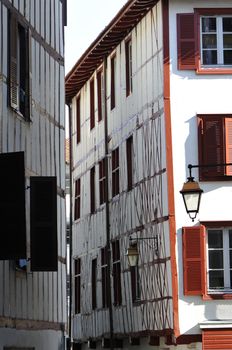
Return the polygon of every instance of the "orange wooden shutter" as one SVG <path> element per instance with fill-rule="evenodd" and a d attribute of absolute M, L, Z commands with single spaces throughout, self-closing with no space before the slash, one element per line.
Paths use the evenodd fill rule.
<path fill-rule="evenodd" d="M 219 164 L 225 162 L 224 149 L 224 137 L 223 133 L 224 125 L 224 118 L 221 116 L 209 116 L 199 117 L 200 122 L 199 125 L 199 163 L 202 165 Z M 200 179 L 210 178 L 217 176 L 224 176 L 224 166 L 216 166 L 214 167 L 205 167 L 199 169 Z"/>
<path fill-rule="evenodd" d="M 192 70 L 196 68 L 196 50 L 197 52 L 195 25 L 195 19 L 194 14 L 190 13 L 191 14 L 177 14 L 177 37 L 178 59 L 178 70 Z"/>
<path fill-rule="evenodd" d="M 232 350 L 232 329 L 204 329 L 202 333 L 202 349 L 205 350 Z"/>
<path fill-rule="evenodd" d="M 205 258 L 205 233 L 204 226 L 198 226 L 194 227 L 183 227 L 183 260 L 184 282 L 184 295 L 201 295 L 205 293 L 206 287 L 206 281 Z"/>
<path fill-rule="evenodd" d="M 225 126 L 226 144 L 226 163 L 232 163 L 232 118 L 225 118 Z M 232 166 L 227 166 L 226 169 L 226 175 L 232 175 Z"/>

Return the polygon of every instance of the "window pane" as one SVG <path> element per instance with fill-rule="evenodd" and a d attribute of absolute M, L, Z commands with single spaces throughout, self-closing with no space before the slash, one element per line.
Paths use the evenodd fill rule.
<path fill-rule="evenodd" d="M 202 18 L 202 32 L 215 32 L 216 30 L 216 18 L 212 17 L 207 17 L 209 18 Z"/>
<path fill-rule="evenodd" d="M 223 267 L 223 251 L 221 250 L 211 250 L 213 251 L 209 251 L 209 268 L 212 269 L 222 269 Z"/>
<path fill-rule="evenodd" d="M 223 271 L 209 271 L 209 287 L 212 288 L 223 288 L 224 286 L 224 280 Z"/>
<path fill-rule="evenodd" d="M 216 34 L 205 34 L 203 35 L 202 36 L 202 44 L 203 48 L 217 48 L 217 39 Z"/>
<path fill-rule="evenodd" d="M 204 49 L 203 54 L 203 64 L 208 65 L 216 65 L 217 63 L 217 51 L 215 50 L 209 50 L 205 51 Z"/>
<path fill-rule="evenodd" d="M 224 34 L 223 37 L 223 47 L 226 48 L 232 48 L 232 34 Z"/>
<path fill-rule="evenodd" d="M 227 17 L 229 18 L 223 18 L 223 32 L 232 32 L 232 17 Z"/>
<path fill-rule="evenodd" d="M 208 247 L 211 248 L 222 248 L 223 246 L 222 231 L 220 230 L 209 230 L 208 233 Z M 231 233 L 232 235 L 232 230 Z M 232 239 L 232 236 L 231 237 Z"/>
<path fill-rule="evenodd" d="M 224 64 L 227 65 L 231 65 L 232 63 L 232 50 L 224 50 Z"/>

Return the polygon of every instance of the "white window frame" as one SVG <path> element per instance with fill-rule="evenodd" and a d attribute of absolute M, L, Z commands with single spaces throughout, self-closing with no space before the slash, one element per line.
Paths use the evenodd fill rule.
<path fill-rule="evenodd" d="M 232 229 L 231 227 L 220 227 L 218 228 L 208 228 L 207 231 L 207 240 L 206 244 L 207 244 L 206 250 L 207 256 L 207 289 L 209 294 L 219 294 L 232 293 L 232 289 L 228 286 L 230 286 L 230 249 L 232 250 L 232 248 L 230 248 L 229 247 L 229 233 Z M 223 241 L 223 261 L 224 281 L 224 288 L 210 288 L 209 283 L 209 257 L 208 236 L 208 231 L 218 231 L 220 230 L 222 231 Z M 213 248 L 210 249 L 213 250 Z"/>
<path fill-rule="evenodd" d="M 223 18 L 229 17 L 228 18 L 232 17 L 232 15 L 207 15 L 209 16 L 202 15 L 200 18 L 200 40 L 201 60 L 201 65 L 204 67 L 231 67 L 232 63 L 229 65 L 225 65 L 224 62 L 224 57 L 223 53 L 224 53 L 223 41 Z M 217 44 L 217 48 L 215 49 L 217 52 L 217 61 L 218 63 L 216 65 L 212 64 L 213 65 L 209 64 L 210 65 L 203 64 L 203 44 L 202 40 L 203 34 L 207 34 L 207 32 L 202 32 L 202 19 L 204 18 L 216 18 L 216 30 Z M 213 32 L 209 32 L 210 35 Z M 224 32 L 224 33 L 228 33 L 226 32 Z"/>

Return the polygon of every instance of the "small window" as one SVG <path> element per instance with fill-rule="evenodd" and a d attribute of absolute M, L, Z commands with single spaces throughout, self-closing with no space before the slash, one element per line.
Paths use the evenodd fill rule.
<path fill-rule="evenodd" d="M 102 94 L 103 88 L 103 72 L 101 69 L 97 74 L 97 85 L 98 103 L 98 121 L 100 122 L 102 119 L 103 101 L 103 92 Z"/>
<path fill-rule="evenodd" d="M 97 259 L 93 259 L 92 262 L 92 308 L 93 310 L 96 309 L 97 305 Z"/>
<path fill-rule="evenodd" d="M 232 115 L 198 115 L 198 128 L 199 150 L 199 164 L 206 166 L 199 168 L 200 180 L 222 180 L 231 179 L 232 173 L 232 166 L 211 166 L 207 167 L 207 165 L 230 163 L 232 163 Z"/>
<path fill-rule="evenodd" d="M 74 211 L 74 220 L 76 220 L 80 218 L 80 212 L 81 196 L 81 180 L 80 178 L 75 181 L 75 194 Z"/>
<path fill-rule="evenodd" d="M 92 167 L 90 170 L 90 207 L 91 213 L 92 215 L 95 211 L 95 167 Z"/>
<path fill-rule="evenodd" d="M 119 148 L 116 148 L 116 149 L 112 151 L 112 197 L 117 196 L 115 195 L 119 194 Z"/>
<path fill-rule="evenodd" d="M 225 291 L 232 292 L 232 228 L 222 228 L 220 229 L 208 229 L 207 232 L 208 244 L 207 248 L 208 256 L 208 288 L 209 292 Z"/>
<path fill-rule="evenodd" d="M 132 266 L 130 267 L 131 281 L 131 286 L 132 302 L 135 303 L 141 299 L 141 286 L 140 282 L 139 269 L 137 265 L 136 266 Z"/>
<path fill-rule="evenodd" d="M 99 199 L 100 205 L 106 202 L 106 176 L 105 172 L 106 164 L 106 160 L 105 158 L 99 162 Z"/>
<path fill-rule="evenodd" d="M 102 282 L 102 307 L 104 308 L 109 306 L 109 297 L 108 292 L 109 294 L 108 277 L 108 267 L 107 260 L 108 262 L 107 255 L 107 247 L 105 247 L 101 249 L 101 264 Z"/>
<path fill-rule="evenodd" d="M 80 106 L 80 96 L 78 96 L 76 100 L 76 136 L 77 144 L 80 143 L 81 139 L 81 123 Z"/>
<path fill-rule="evenodd" d="M 29 121 L 30 118 L 30 79 L 29 56 L 29 33 L 28 29 L 22 26 L 12 14 L 10 14 L 10 63 L 9 67 L 10 81 L 9 91 L 10 99 L 10 106 L 19 114 Z"/>
<path fill-rule="evenodd" d="M 114 305 L 121 305 L 122 301 L 121 286 L 121 272 L 120 253 L 120 249 L 119 240 L 115 240 L 117 241 L 112 242 L 113 262 L 113 280 L 114 300 Z"/>
<path fill-rule="evenodd" d="M 90 82 L 90 129 L 93 129 L 95 126 L 95 91 L 94 84 L 94 80 L 93 78 Z"/>
<path fill-rule="evenodd" d="M 111 57 L 111 110 L 115 108 L 115 88 L 116 72 L 116 57 L 115 55 Z"/>
<path fill-rule="evenodd" d="M 126 140 L 126 150 L 127 168 L 127 190 L 129 191 L 132 189 L 133 185 L 133 135 Z"/>
<path fill-rule="evenodd" d="M 74 287 L 75 293 L 74 297 L 75 297 L 74 301 L 75 305 L 75 314 L 77 314 L 81 312 L 81 259 L 79 258 L 74 260 Z"/>
<path fill-rule="evenodd" d="M 126 70 L 126 96 L 129 96 L 132 92 L 132 44 L 131 39 L 130 39 L 125 42 L 125 52 Z"/>

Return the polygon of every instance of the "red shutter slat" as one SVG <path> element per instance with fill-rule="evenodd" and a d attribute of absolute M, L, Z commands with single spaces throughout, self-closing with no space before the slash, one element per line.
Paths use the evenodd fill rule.
<path fill-rule="evenodd" d="M 203 350 L 219 350 L 217 349 L 224 350 L 232 350 L 232 330 L 230 329 L 207 329 L 203 330 L 202 336 Z"/>
<path fill-rule="evenodd" d="M 232 163 L 232 118 L 225 118 L 225 125 L 226 143 L 226 163 Z M 232 175 L 232 166 L 227 166 L 226 169 L 226 175 Z"/>
<path fill-rule="evenodd" d="M 196 58 L 197 50 L 195 24 L 195 19 L 194 14 L 177 14 L 177 37 L 178 59 L 178 70 L 192 70 L 196 68 Z"/>
<path fill-rule="evenodd" d="M 203 226 L 198 226 L 196 227 L 183 227 L 183 258 L 184 280 L 184 295 L 202 295 L 205 291 L 205 252 L 205 235 Z"/>
<path fill-rule="evenodd" d="M 224 149 L 224 136 L 223 132 L 224 126 L 224 119 L 220 116 L 208 116 L 200 117 L 201 121 L 199 125 L 199 159 L 201 165 L 219 164 L 225 162 Z M 200 179 L 203 179 L 218 176 L 223 176 L 225 172 L 223 166 L 205 167 L 199 169 Z"/>

